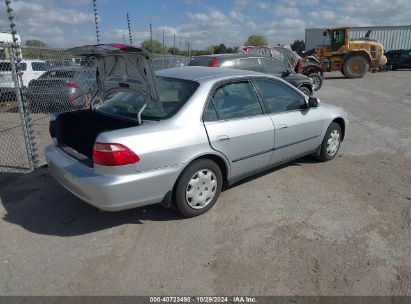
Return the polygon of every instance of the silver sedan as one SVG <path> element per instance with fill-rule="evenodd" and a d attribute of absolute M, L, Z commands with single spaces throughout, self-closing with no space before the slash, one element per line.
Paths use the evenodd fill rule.
<path fill-rule="evenodd" d="M 154 72 L 149 53 L 139 48 L 117 45 L 82 47 L 71 50 L 77 55 L 94 55 L 97 59 L 97 82 L 99 89 L 94 97 L 90 109 L 61 114 L 53 117 L 50 123 L 50 131 L 54 143 L 46 148 L 46 154 L 51 174 L 67 189 L 83 200 L 101 209 L 114 211 L 158 203 L 168 207 L 173 206 L 185 217 L 197 216 L 209 210 L 216 202 L 224 184 L 232 184 L 246 177 L 312 153 L 323 162 L 334 158 L 344 137 L 347 124 L 347 113 L 338 107 L 321 103 L 314 97 L 309 98 L 287 83 L 276 77 L 249 71 L 200 67 L 182 67 Z"/>

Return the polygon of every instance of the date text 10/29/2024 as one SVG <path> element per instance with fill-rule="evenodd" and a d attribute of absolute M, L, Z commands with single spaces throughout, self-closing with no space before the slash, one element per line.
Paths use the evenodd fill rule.
<path fill-rule="evenodd" d="M 228 297 L 220 296 L 222 297 L 210 296 L 198 296 L 194 297 L 184 296 L 180 297 L 176 296 L 165 296 L 167 297 L 161 296 L 163 297 L 150 297 L 150 303 L 257 303 L 257 302 L 255 297 L 241 296 L 234 296 Z"/>

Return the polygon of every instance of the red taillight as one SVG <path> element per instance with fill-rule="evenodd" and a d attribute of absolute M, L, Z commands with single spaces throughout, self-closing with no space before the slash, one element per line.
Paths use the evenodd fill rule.
<path fill-rule="evenodd" d="M 213 57 L 211 61 L 210 67 L 217 67 L 217 58 L 215 57 Z"/>
<path fill-rule="evenodd" d="M 96 142 L 93 148 L 93 163 L 106 166 L 118 166 L 136 163 L 140 161 L 140 158 L 132 151 L 125 146 L 120 144 L 114 143 L 104 143 Z"/>
<path fill-rule="evenodd" d="M 66 87 L 73 88 L 78 88 L 78 84 L 75 82 L 66 82 L 65 85 Z"/>

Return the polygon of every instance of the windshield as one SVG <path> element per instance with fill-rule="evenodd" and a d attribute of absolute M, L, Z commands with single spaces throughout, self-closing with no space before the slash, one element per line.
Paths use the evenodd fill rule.
<path fill-rule="evenodd" d="M 142 119 L 152 119 L 156 120 L 165 119 L 173 116 L 192 95 L 199 85 L 197 82 L 179 79 L 164 77 L 156 77 L 158 87 L 159 91 L 159 95 L 163 110 L 159 109 L 154 103 L 147 103 L 146 107 L 141 114 Z M 101 104 L 94 107 L 98 110 L 106 113 L 131 119 L 137 119 L 139 111 L 141 110 L 146 101 L 143 95 L 135 91 L 124 88 L 120 88 L 111 91 L 98 101 Z"/>

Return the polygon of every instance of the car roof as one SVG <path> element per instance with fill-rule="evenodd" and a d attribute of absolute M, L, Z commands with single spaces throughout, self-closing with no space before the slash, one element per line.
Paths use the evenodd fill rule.
<path fill-rule="evenodd" d="M 267 76 L 267 74 L 256 72 L 236 69 L 222 68 L 207 67 L 199 66 L 187 66 L 183 67 L 173 68 L 156 71 L 156 76 L 167 77 L 182 79 L 186 80 L 199 81 L 203 79 L 212 78 L 220 79 L 221 78 L 236 76 Z"/>
<path fill-rule="evenodd" d="M 60 70 L 67 71 L 84 71 L 93 70 L 92 68 L 88 68 L 83 66 L 68 66 L 70 67 L 64 66 L 66 67 L 57 67 L 49 69 L 48 71 Z"/>
<path fill-rule="evenodd" d="M 266 58 L 273 59 L 277 60 L 277 59 L 270 56 L 268 56 L 257 54 L 253 54 L 235 53 L 231 53 L 227 54 L 221 54 L 205 55 L 201 55 L 196 57 L 205 57 L 223 59 L 227 59 L 227 60 L 231 59 L 248 58 L 252 58 L 256 57 L 261 58 Z"/>

